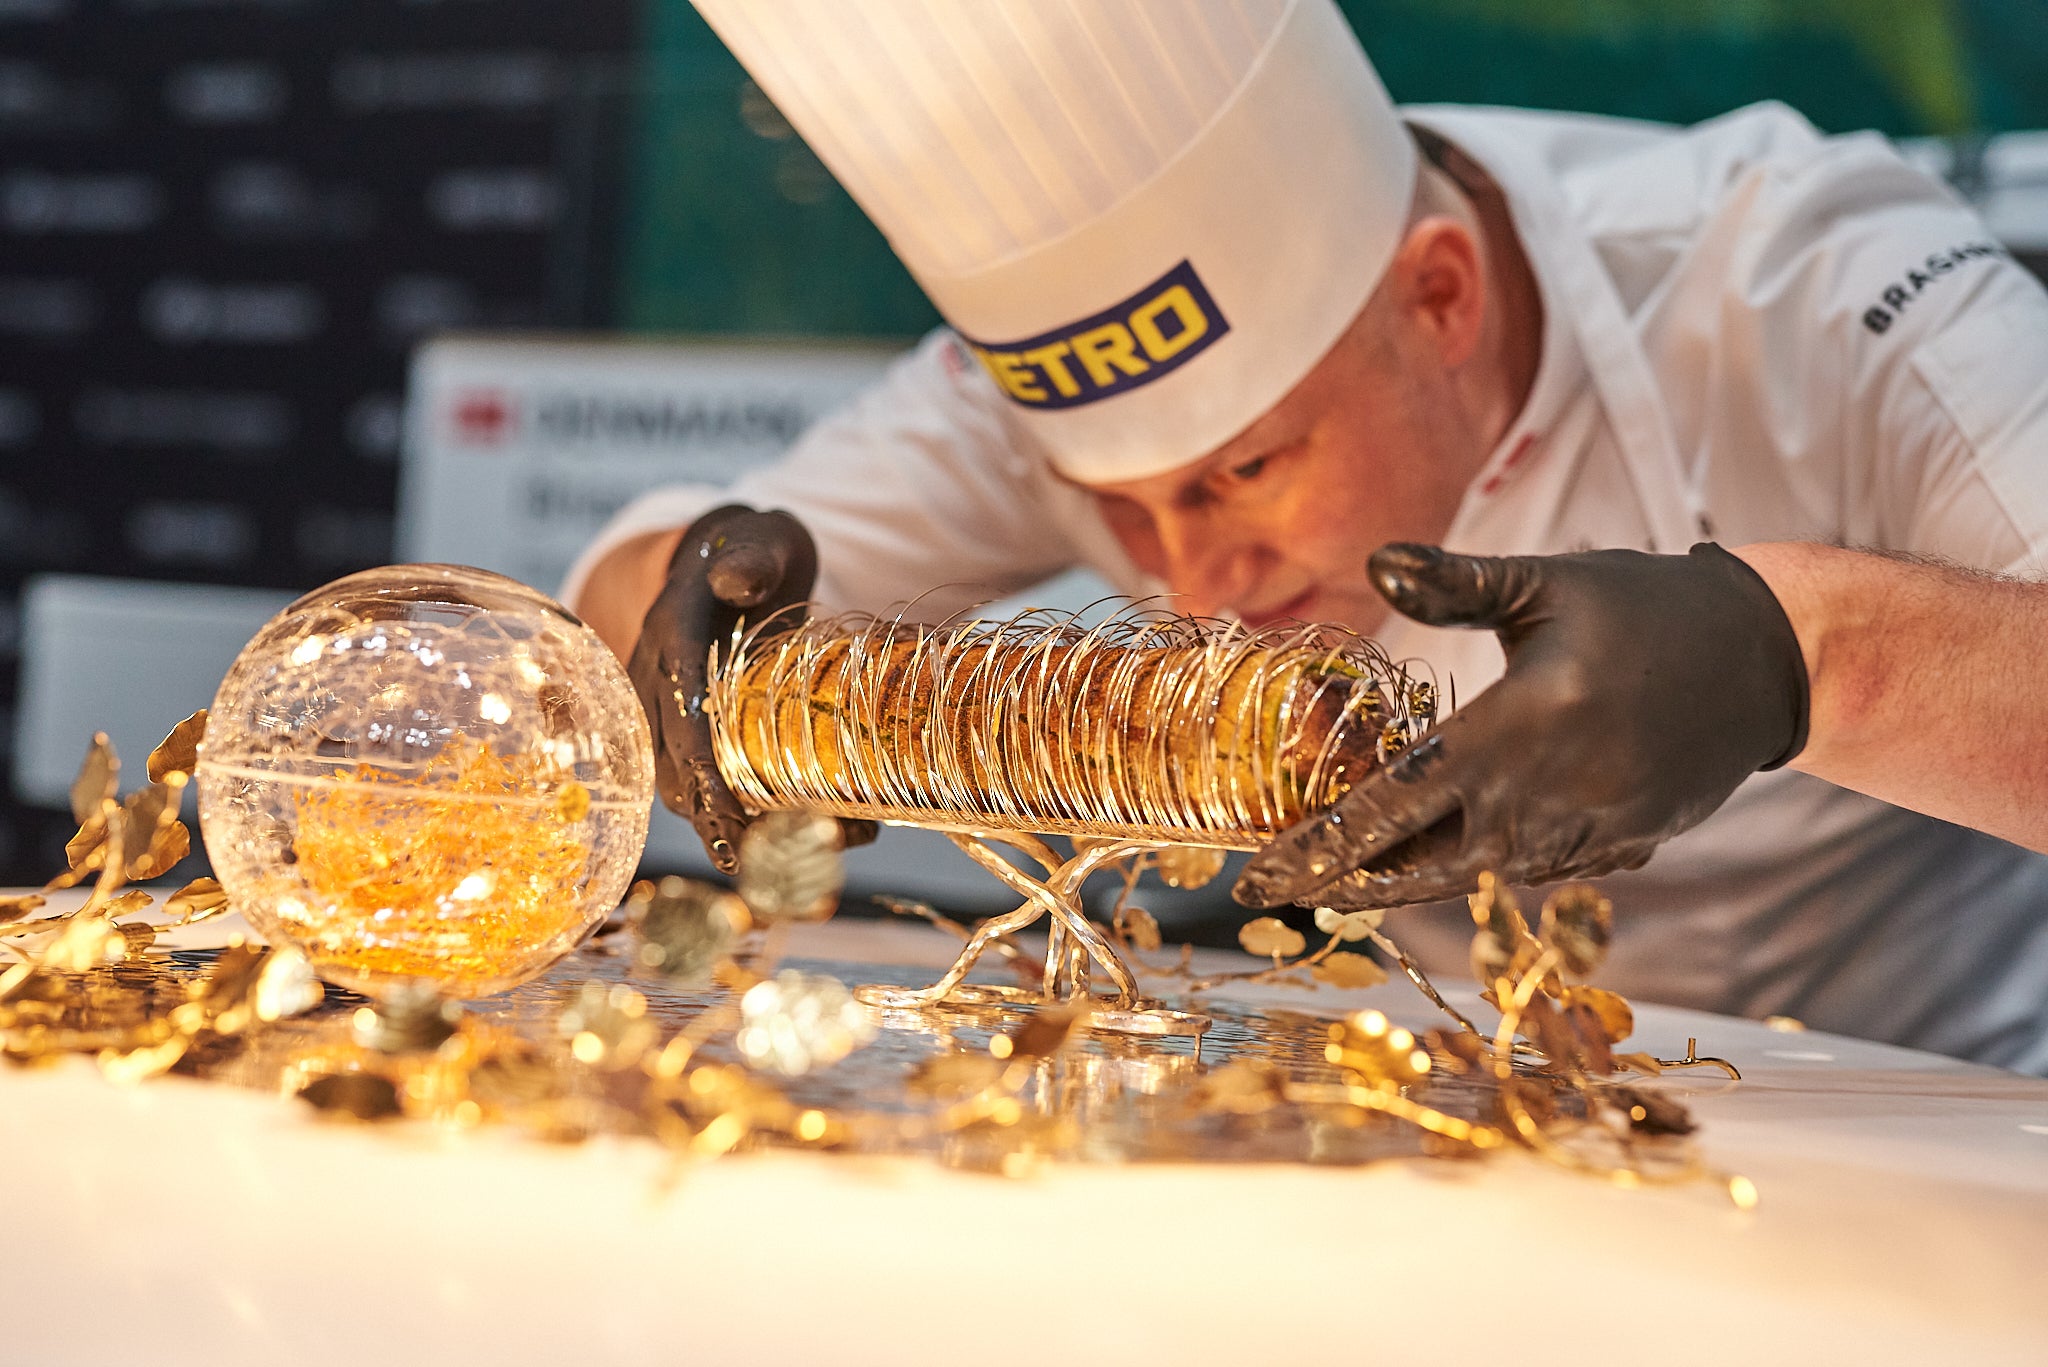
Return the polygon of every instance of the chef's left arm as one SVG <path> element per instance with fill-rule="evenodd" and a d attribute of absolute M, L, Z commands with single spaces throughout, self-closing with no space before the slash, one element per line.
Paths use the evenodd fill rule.
<path fill-rule="evenodd" d="M 1626 551 L 1479 559 L 1419 546 L 1383 547 L 1370 562 L 1377 588 L 1400 612 L 1429 624 L 1494 630 L 1508 659 L 1503 679 L 1352 789 L 1328 814 L 1287 830 L 1249 864 L 1235 891 L 1249 905 L 1395 906 L 1469 892 L 1483 869 L 1524 885 L 1641 866 L 1661 842 L 1705 819 L 1753 772 L 1789 765 L 1903 805 L 2048 850 L 2048 589 L 2036 582 L 2048 568 L 2048 294 L 1945 192 L 1874 153 L 1758 187 L 1781 200 L 1751 239 L 1711 313 L 1713 364 L 1742 367 L 1748 400 L 1717 416 L 1778 453 L 1763 463 L 1806 532 L 1798 540 L 1659 556 Z M 1828 540 L 1880 547 L 1875 553 L 1840 550 Z"/>
<path fill-rule="evenodd" d="M 1293 826 L 1249 864 L 1235 892 L 1254 907 L 1305 901 L 1342 907 L 1395 906 L 1468 892 L 1483 869 L 1524 885 L 1639 866 L 1663 840 L 1705 818 L 1752 772 L 1786 764 L 1844 786 L 2048 853 L 2048 584 L 1920 558 L 1805 543 L 1764 543 L 1730 553 L 1708 543 L 1681 557 L 1610 551 L 1543 557 L 1471 558 L 1417 545 L 1385 547 L 1371 559 L 1374 582 L 1398 609 L 1429 624 L 1495 629 L 1510 663 L 1502 680 L 1347 793 L 1329 814 Z"/>

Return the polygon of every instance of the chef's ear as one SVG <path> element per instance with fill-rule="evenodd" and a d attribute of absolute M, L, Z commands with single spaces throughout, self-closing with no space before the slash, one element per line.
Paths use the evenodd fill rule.
<path fill-rule="evenodd" d="M 1394 305 L 1404 324 L 1446 369 L 1456 369 L 1470 360 L 1478 348 L 1487 301 L 1483 258 L 1474 230 L 1458 217 L 1431 213 L 1413 222 L 1389 266 L 1386 282 Z"/>

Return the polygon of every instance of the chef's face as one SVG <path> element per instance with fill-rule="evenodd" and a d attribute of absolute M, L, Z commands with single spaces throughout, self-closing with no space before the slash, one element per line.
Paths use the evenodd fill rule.
<path fill-rule="evenodd" d="M 1129 557 L 1176 593 L 1176 609 L 1198 615 L 1234 614 L 1253 626 L 1284 618 L 1337 623 L 1365 633 L 1376 629 L 1388 610 L 1365 574 L 1368 554 L 1389 540 L 1437 541 L 1449 526 L 1466 484 L 1490 446 L 1471 398 L 1469 364 L 1479 329 L 1478 279 L 1417 281 L 1410 238 L 1388 276 L 1334 347 L 1285 398 L 1230 442 L 1188 466 L 1140 480 L 1085 485 Z"/>

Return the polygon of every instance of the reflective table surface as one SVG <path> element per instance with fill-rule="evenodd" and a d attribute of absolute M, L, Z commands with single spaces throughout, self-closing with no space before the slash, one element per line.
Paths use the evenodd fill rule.
<path fill-rule="evenodd" d="M 764 1152 L 692 1167 L 681 1176 L 653 1141 L 621 1135 L 566 1148 L 501 1130 L 318 1124 L 300 1104 L 257 1090 L 172 1078 L 117 1088 L 86 1061 L 0 1073 L 0 1148 L 11 1249 L 0 1363 L 274 1363 L 344 1355 L 393 1363 L 754 1362 L 1338 1361 L 2044 1363 L 2048 1346 L 2048 1083 L 1893 1047 L 1640 1004 L 1634 1048 L 1676 1057 L 1691 1038 L 1742 1067 L 1741 1084 L 1699 1072 L 1661 1082 L 1691 1107 L 1705 1158 L 1756 1182 L 1761 1205 L 1739 1212 L 1713 1184 L 1627 1191 L 1506 1152 L 1481 1161 L 1073 1163 L 1015 1181 L 943 1168 L 918 1158 Z M 954 945 L 921 925 L 841 921 L 800 930 L 789 954 L 871 976 L 943 968 Z M 1329 1015 L 1373 1005 L 1416 1030 L 1437 1020 L 1400 978 L 1369 992 L 1240 987 L 1212 994 L 1223 1012 Z M 186 933 L 199 946 L 235 929 L 215 923 Z"/>

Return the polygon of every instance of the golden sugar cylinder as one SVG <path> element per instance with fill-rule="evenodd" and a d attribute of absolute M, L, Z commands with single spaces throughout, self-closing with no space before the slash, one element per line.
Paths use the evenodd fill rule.
<path fill-rule="evenodd" d="M 742 639 L 714 678 L 710 704 L 719 767 L 736 794 L 756 811 L 794 807 L 947 829 L 1111 836 L 1244 848 L 1333 801 L 1426 717 L 1411 716 L 1408 677 L 1370 643 L 1333 629 L 1295 626 L 1260 631 L 1178 618 L 1127 615 L 1090 630 L 1040 613 L 1007 622 L 937 630 L 880 622 L 822 622 Z"/>

